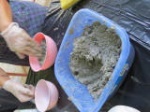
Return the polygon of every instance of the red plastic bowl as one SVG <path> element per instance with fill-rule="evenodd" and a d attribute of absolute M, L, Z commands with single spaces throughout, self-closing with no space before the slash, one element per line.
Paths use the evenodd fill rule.
<path fill-rule="evenodd" d="M 40 32 L 36 34 L 33 39 L 40 44 L 41 44 L 41 43 L 44 39 L 46 43 L 46 48 L 45 52 L 46 51 L 44 60 L 42 64 L 40 64 L 38 57 L 29 56 L 29 62 L 31 67 L 33 71 L 38 72 L 36 71 L 44 70 L 48 68 L 54 64 L 57 53 L 57 46 L 53 39 L 50 37 Z"/>

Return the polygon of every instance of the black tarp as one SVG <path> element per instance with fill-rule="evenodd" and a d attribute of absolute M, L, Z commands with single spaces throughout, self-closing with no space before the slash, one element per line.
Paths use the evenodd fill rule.
<path fill-rule="evenodd" d="M 57 43 L 59 47 L 60 45 L 67 27 L 72 17 L 75 12 L 82 8 L 88 8 L 98 12 L 109 18 L 125 28 L 130 37 L 132 43 L 135 49 L 135 53 L 136 53 L 134 62 L 126 79 L 115 95 L 107 102 L 104 111 L 106 111 L 109 109 L 106 107 L 111 107 L 120 104 L 131 106 L 136 108 L 143 112 L 149 112 L 150 108 L 150 81 L 149 83 L 150 77 L 150 24 L 150 0 L 83 0 L 77 4 L 73 7 L 67 11 L 62 11 L 62 10 L 58 8 L 56 12 L 57 13 L 51 13 L 51 12 L 53 5 L 52 3 L 49 13 L 49 15 L 47 18 L 46 24 L 44 32 L 54 38 L 54 39 Z M 58 19 L 55 21 L 56 17 Z"/>

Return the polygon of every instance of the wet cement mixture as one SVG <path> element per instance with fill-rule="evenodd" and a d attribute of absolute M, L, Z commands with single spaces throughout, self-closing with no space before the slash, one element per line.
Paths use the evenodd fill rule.
<path fill-rule="evenodd" d="M 42 49 L 42 55 L 43 56 L 39 57 L 39 61 L 40 65 L 43 65 L 46 53 L 46 41 L 44 40 L 42 40 L 40 44 L 40 45 Z"/>
<path fill-rule="evenodd" d="M 98 99 L 104 87 L 110 78 L 113 71 L 120 55 L 121 49 L 121 41 L 113 29 L 107 28 L 106 26 L 102 25 L 98 22 L 96 22 L 92 24 L 92 25 L 85 28 L 83 33 L 82 36 L 79 37 L 75 39 L 73 44 L 74 46 L 74 48 L 71 54 L 70 67 L 76 79 L 80 81 L 82 83 L 86 85 L 90 93 L 94 99 Z"/>

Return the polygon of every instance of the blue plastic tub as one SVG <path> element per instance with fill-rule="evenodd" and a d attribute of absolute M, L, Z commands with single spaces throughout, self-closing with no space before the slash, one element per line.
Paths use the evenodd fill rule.
<path fill-rule="evenodd" d="M 134 57 L 134 50 L 129 40 L 129 39 L 128 35 L 124 29 L 112 21 L 100 14 L 89 9 L 81 9 L 74 15 L 72 19 L 66 32 L 59 51 L 55 62 L 55 74 L 58 81 L 68 96 L 71 101 L 73 102 L 80 112 L 97 112 L 101 109 L 104 104 L 116 91 L 125 78 L 130 67 L 131 67 Z M 85 85 L 80 83 L 79 81 L 75 79 L 71 71 L 69 66 L 70 60 L 70 53 L 72 52 L 73 48 L 73 44 L 74 38 L 76 38 L 82 35 L 84 28 L 90 25 L 94 22 L 95 22 L 98 21 L 102 24 L 106 25 L 108 28 L 113 27 L 120 38 L 122 43 L 122 50 L 118 61 L 111 77 L 111 78 L 106 85 L 103 91 L 99 97 L 96 101 L 93 99 Z"/>

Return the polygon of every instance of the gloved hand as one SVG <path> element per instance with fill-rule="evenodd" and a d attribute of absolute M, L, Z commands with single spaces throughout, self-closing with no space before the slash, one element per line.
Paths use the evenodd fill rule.
<path fill-rule="evenodd" d="M 18 82 L 16 82 L 10 79 L 11 80 L 6 81 L 3 86 L 4 89 L 9 92 L 13 94 L 20 102 L 24 102 L 29 101 L 34 98 L 34 87 L 31 85 L 24 85 Z"/>
<path fill-rule="evenodd" d="M 6 42 L 10 50 L 16 53 L 20 59 L 26 58 L 25 57 L 25 55 L 35 56 L 37 57 L 41 57 L 42 55 L 42 49 L 38 43 L 37 43 L 32 39 L 30 37 L 26 32 L 26 31 L 21 28 L 20 28 L 18 24 L 14 22 L 12 22 L 5 30 L 1 32 L 1 34 Z"/>

